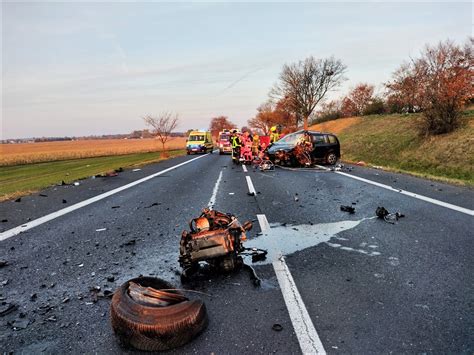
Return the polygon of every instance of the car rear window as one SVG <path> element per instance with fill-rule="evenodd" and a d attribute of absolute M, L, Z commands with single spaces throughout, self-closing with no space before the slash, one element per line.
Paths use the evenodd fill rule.
<path fill-rule="evenodd" d="M 313 135 L 312 138 L 313 143 L 316 144 L 323 144 L 325 143 L 325 139 L 323 135 Z"/>
<path fill-rule="evenodd" d="M 329 143 L 337 143 L 337 141 L 336 137 L 332 135 L 328 135 Z"/>

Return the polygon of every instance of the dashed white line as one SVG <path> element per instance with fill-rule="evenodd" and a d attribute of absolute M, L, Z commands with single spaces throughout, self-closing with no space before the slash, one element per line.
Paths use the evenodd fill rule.
<path fill-rule="evenodd" d="M 243 164 L 242 167 L 244 172 L 247 173 L 248 172 L 247 168 L 245 164 Z"/>
<path fill-rule="evenodd" d="M 207 154 L 189 160 L 145 177 L 120 187 L 101 194 L 75 204 L 68 207 L 39 218 L 22 225 L 0 233 L 0 241 L 2 241 L 47 222 L 71 212 L 103 199 L 154 178 L 155 177 L 161 175 L 209 155 Z"/>
<path fill-rule="evenodd" d="M 303 354 L 326 354 L 326 352 L 302 299 L 290 271 L 287 266 L 283 256 L 272 262 L 285 303 Z M 259 214 L 257 217 L 262 232 L 270 230 L 270 226 L 266 217 L 264 214 Z"/>
<path fill-rule="evenodd" d="M 251 194 L 256 195 L 256 191 L 254 187 L 251 179 L 250 176 L 246 176 L 247 185 L 248 185 L 250 195 Z"/>
<path fill-rule="evenodd" d="M 219 174 L 218 178 L 216 182 L 210 199 L 208 205 L 209 208 L 212 209 L 216 202 L 216 198 L 220 183 L 222 178 L 223 173 L 222 169 Z"/>

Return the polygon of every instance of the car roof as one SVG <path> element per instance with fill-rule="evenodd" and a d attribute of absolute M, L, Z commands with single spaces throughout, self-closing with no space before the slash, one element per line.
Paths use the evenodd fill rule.
<path fill-rule="evenodd" d="M 292 134 L 297 134 L 306 132 L 310 134 L 320 134 L 335 135 L 334 133 L 324 132 L 319 131 L 305 130 L 300 130 L 295 132 L 289 133 Z"/>

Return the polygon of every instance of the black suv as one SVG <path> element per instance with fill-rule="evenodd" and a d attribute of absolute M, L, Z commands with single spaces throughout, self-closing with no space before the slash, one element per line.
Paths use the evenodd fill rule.
<path fill-rule="evenodd" d="M 269 146 L 268 153 L 270 160 L 277 162 L 279 157 L 283 154 L 290 157 L 290 162 L 293 163 L 294 161 L 291 156 L 296 144 L 300 141 L 304 134 L 308 134 L 311 139 L 313 148 L 310 155 L 313 163 L 320 162 L 332 165 L 336 164 L 337 160 L 340 159 L 340 144 L 338 138 L 333 134 L 302 130 L 287 135 L 278 141 Z"/>

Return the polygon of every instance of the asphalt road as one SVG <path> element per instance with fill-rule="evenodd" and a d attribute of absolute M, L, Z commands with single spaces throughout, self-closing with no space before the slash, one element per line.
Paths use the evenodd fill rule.
<path fill-rule="evenodd" d="M 192 342 L 173 352 L 183 354 L 236 353 L 266 353 L 299 354 L 305 349 L 303 332 L 294 332 L 301 326 L 286 298 L 298 294 L 324 351 L 328 353 L 474 353 L 474 274 L 473 241 L 474 217 L 465 211 L 474 210 L 474 190 L 442 184 L 408 176 L 359 167 L 345 173 L 461 207 L 461 211 L 426 201 L 330 171 L 278 169 L 266 172 L 232 165 L 229 156 L 205 156 L 20 233 L 0 241 L 0 259 L 8 260 L 8 265 L 0 268 L 1 311 L 9 302 L 18 305 L 18 309 L 0 318 L 0 351 L 8 353 L 135 353 L 120 348 L 113 335 L 109 320 L 109 299 L 93 302 L 90 287 L 114 290 L 128 279 L 141 275 L 155 275 L 181 287 L 177 260 L 180 235 L 189 220 L 206 208 L 215 190 L 215 209 L 233 213 L 242 221 L 255 221 L 248 245 L 265 247 L 270 251 L 268 260 L 254 265 L 263 282 L 261 288 L 254 288 L 246 272 L 196 281 L 186 286 L 205 293 L 199 296 L 205 301 L 210 319 L 209 328 Z M 139 172 L 124 171 L 116 177 L 81 180 L 79 186 L 57 186 L 20 200 L 0 203 L 0 237 L 11 229 L 137 180 L 195 158 L 191 155 L 145 167 Z M 289 296 L 271 263 L 281 252 L 296 287 Z M 374 217 L 378 205 L 406 216 L 392 225 Z M 340 205 L 350 205 L 356 208 L 355 214 L 340 211 Z M 261 232 L 262 215 L 270 223 L 270 230 Z M 258 193 L 249 197 L 248 177 Z M 276 322 L 282 326 L 282 331 L 271 330 Z"/>

